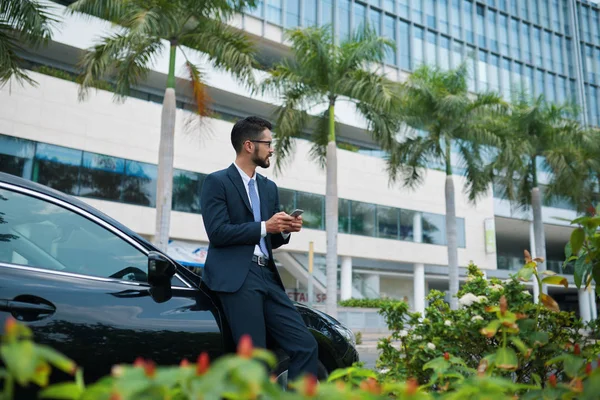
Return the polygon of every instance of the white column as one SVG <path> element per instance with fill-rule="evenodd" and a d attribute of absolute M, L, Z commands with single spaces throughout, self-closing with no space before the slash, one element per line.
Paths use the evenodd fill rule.
<path fill-rule="evenodd" d="M 531 221 L 529 225 L 530 229 L 530 247 L 529 251 L 530 253 L 532 258 L 536 258 L 535 247 L 536 249 L 535 242 L 535 238 L 533 221 Z M 535 277 L 535 276 L 532 277 L 533 291 L 533 297 L 534 303 L 538 304 L 539 294 L 539 288 L 538 283 Z"/>
<path fill-rule="evenodd" d="M 341 300 L 346 300 L 352 298 L 352 258 L 348 256 L 342 256 L 341 259 Z"/>
<path fill-rule="evenodd" d="M 420 263 L 414 263 L 414 289 L 413 287 L 414 294 L 413 303 L 415 312 L 420 312 L 423 316 L 425 309 L 425 289 L 426 285 L 425 280 L 424 264 Z"/>
<path fill-rule="evenodd" d="M 421 213 L 417 212 L 416 211 L 413 217 L 413 236 L 414 242 L 418 243 L 422 243 L 422 217 Z"/>
<path fill-rule="evenodd" d="M 583 289 L 579 289 L 578 292 L 579 307 L 580 313 L 580 317 L 583 322 L 589 322 L 591 319 L 590 298 L 588 290 Z"/>
<path fill-rule="evenodd" d="M 595 291 L 595 287 L 591 287 L 591 289 L 589 293 L 590 297 L 591 319 L 594 320 L 598 318 L 597 311 L 596 295 Z"/>
<path fill-rule="evenodd" d="M 369 298 L 380 298 L 380 275 L 374 274 L 365 275 L 364 281 L 366 288 L 364 295 Z"/>

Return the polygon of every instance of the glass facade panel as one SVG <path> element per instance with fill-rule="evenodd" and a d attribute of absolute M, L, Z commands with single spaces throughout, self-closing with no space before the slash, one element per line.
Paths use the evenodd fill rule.
<path fill-rule="evenodd" d="M 530 46 L 530 25 L 525 23 L 521 25 L 521 31 L 520 42 L 523 53 L 523 58 L 524 56 L 525 62 L 531 63 L 533 60 L 532 54 Z"/>
<path fill-rule="evenodd" d="M 378 237 L 382 238 L 399 239 L 399 209 L 395 208 L 387 207 L 377 205 L 377 227 Z"/>
<path fill-rule="evenodd" d="M 448 9 L 448 0 L 438 0 L 438 6 L 437 13 L 438 11 L 439 29 L 442 33 L 449 34 Z"/>
<path fill-rule="evenodd" d="M 350 33 L 351 9 L 351 5 L 350 0 L 338 0 L 338 7 L 339 7 L 337 20 L 339 24 L 339 32 L 340 40 L 344 41 L 349 38 Z"/>
<path fill-rule="evenodd" d="M 420 216 L 420 214 L 414 211 L 410 210 L 406 210 L 402 209 L 404 210 L 400 210 L 400 229 L 399 236 L 401 240 L 412 241 L 414 240 L 414 224 L 415 216 Z"/>
<path fill-rule="evenodd" d="M 351 212 L 352 216 L 351 223 L 351 234 L 370 236 L 375 236 L 375 212 L 376 208 L 374 204 L 352 201 L 351 204 Z"/>
<path fill-rule="evenodd" d="M 463 14 L 464 24 L 465 36 L 466 34 L 465 40 L 469 43 L 474 44 L 473 20 L 473 5 L 472 1 L 468 0 L 463 0 Z"/>
<path fill-rule="evenodd" d="M 381 13 L 377 10 L 373 9 L 369 9 L 369 23 L 370 29 L 372 29 L 376 32 L 378 36 L 381 36 Z"/>
<path fill-rule="evenodd" d="M 400 16 L 404 18 L 409 18 L 409 4 L 410 0 L 398 0 L 398 11 Z"/>
<path fill-rule="evenodd" d="M 396 41 L 396 18 L 392 16 L 386 14 L 384 18 L 384 36 L 394 42 L 394 47 L 386 49 L 385 61 L 389 64 L 396 65 L 396 50 L 397 46 Z"/>
<path fill-rule="evenodd" d="M 489 91 L 500 92 L 499 68 L 500 61 L 498 56 L 492 54 L 489 58 Z"/>
<path fill-rule="evenodd" d="M 498 43 L 496 31 L 497 23 L 496 12 L 492 11 L 493 10 L 488 10 L 488 18 L 487 31 L 489 39 L 489 46 L 491 51 L 498 52 L 499 48 Z"/>
<path fill-rule="evenodd" d="M 417 67 L 422 64 L 423 64 L 424 60 L 423 47 L 424 49 L 424 31 L 422 28 L 414 27 L 413 30 L 413 44 L 412 48 L 413 52 L 413 63 L 412 65 L 413 69 Z"/>
<path fill-rule="evenodd" d="M 520 6 L 520 18 L 526 20 L 530 19 L 529 18 L 529 6 L 528 4 L 529 0 L 519 0 Z"/>
<path fill-rule="evenodd" d="M 485 17 L 484 8 L 481 4 L 477 4 L 476 9 L 477 27 L 478 45 L 481 49 L 486 47 L 486 40 Z"/>
<path fill-rule="evenodd" d="M 437 29 L 436 20 L 436 14 L 435 10 L 436 6 L 436 1 L 434 0 L 425 0 L 426 23 L 428 27 L 433 29 Z"/>
<path fill-rule="evenodd" d="M 544 68 L 552 70 L 553 68 L 553 46 L 552 33 L 544 30 L 543 34 L 544 46 L 543 45 L 544 63 Z"/>
<path fill-rule="evenodd" d="M 511 90 L 512 86 L 511 79 L 511 61 L 505 58 L 502 58 L 501 72 L 502 84 L 502 94 L 505 100 L 511 100 Z"/>
<path fill-rule="evenodd" d="M 592 28 L 593 42 L 598 46 L 600 46 L 600 11 L 597 9 L 593 9 L 592 12 Z"/>
<path fill-rule="evenodd" d="M 476 67 L 477 63 L 477 55 L 474 47 L 467 46 L 466 52 L 466 60 L 469 72 L 468 82 L 468 86 L 470 91 L 475 91 L 475 76 L 477 73 Z"/>
<path fill-rule="evenodd" d="M 395 12 L 395 6 L 396 0 L 384 0 L 383 2 L 383 6 L 384 10 L 388 12 L 393 13 Z"/>
<path fill-rule="evenodd" d="M 279 188 L 279 210 L 287 212 L 289 214 L 297 208 L 295 202 L 295 191 L 293 190 Z"/>
<path fill-rule="evenodd" d="M 519 21 L 514 18 L 510 20 L 511 27 L 510 32 L 510 36 L 511 56 L 514 58 L 520 58 L 520 47 L 519 42 L 520 44 L 519 27 Z"/>
<path fill-rule="evenodd" d="M 440 55 L 439 66 L 444 70 L 448 70 L 450 67 L 450 39 L 444 36 L 440 36 L 440 48 L 439 46 Z"/>
<path fill-rule="evenodd" d="M 479 58 L 477 75 L 478 83 L 478 91 L 486 91 L 489 89 L 488 84 L 487 59 L 487 55 L 488 54 L 481 50 L 479 52 Z"/>
<path fill-rule="evenodd" d="M 554 68 L 558 73 L 563 74 L 565 73 L 563 58 L 563 41 L 561 36 L 555 34 L 555 39 L 553 49 Z"/>
<path fill-rule="evenodd" d="M 411 2 L 412 6 L 412 18 L 413 22 L 421 24 L 423 24 L 423 2 L 422 0 L 420 1 L 413 1 Z"/>
<path fill-rule="evenodd" d="M 552 8 L 550 13 L 551 15 L 552 23 L 552 27 L 556 30 L 557 30 L 561 31 L 560 26 L 561 26 L 560 21 L 560 11 L 559 0 L 551 0 L 552 4 Z"/>
<path fill-rule="evenodd" d="M 460 39 L 461 37 L 460 9 L 461 0 L 451 0 L 451 12 L 452 30 L 452 34 L 454 38 Z"/>
<path fill-rule="evenodd" d="M 546 28 L 550 28 L 550 19 L 549 12 L 550 10 L 549 5 L 547 0 L 539 0 L 541 4 L 540 10 L 541 24 L 543 26 Z"/>
<path fill-rule="evenodd" d="M 304 209 L 303 218 L 303 227 L 313 229 L 324 229 L 324 207 L 325 209 L 324 200 L 325 200 L 324 196 L 305 192 L 296 192 L 296 208 Z"/>
<path fill-rule="evenodd" d="M 35 152 L 35 143 L 31 141 L 23 139 L 0 135 L 0 171 L 28 179 L 31 178 L 33 164 L 33 160 Z"/>
<path fill-rule="evenodd" d="M 338 231 L 341 233 L 350 233 L 350 222 L 351 218 L 350 211 L 350 204 L 351 204 L 350 200 L 344 199 L 339 199 L 338 204 Z"/>
<path fill-rule="evenodd" d="M 286 28 L 294 28 L 300 26 L 300 17 L 299 6 L 300 8 L 299 0 L 286 0 Z"/>
<path fill-rule="evenodd" d="M 580 31 L 583 40 L 589 43 L 591 42 L 591 32 L 589 24 L 589 7 L 578 4 L 580 10 L 579 21 L 580 27 Z"/>
<path fill-rule="evenodd" d="M 201 174 L 194 172 L 179 170 L 174 170 L 173 185 L 172 207 L 174 211 L 177 211 L 193 213 L 201 213 L 200 200 L 200 195 L 205 176 Z"/>
<path fill-rule="evenodd" d="M 446 245 L 445 234 L 445 216 L 443 215 L 427 213 L 422 213 L 422 226 L 423 238 L 422 242 L 431 244 Z"/>
<path fill-rule="evenodd" d="M 538 27 L 533 27 L 533 38 L 534 62 L 538 67 L 542 67 L 543 65 L 542 50 L 542 44 L 541 29 L 537 28 Z"/>
<path fill-rule="evenodd" d="M 503 55 L 510 56 L 509 37 L 509 18 L 501 13 L 498 18 L 499 28 L 499 32 L 500 51 Z"/>
<path fill-rule="evenodd" d="M 452 68 L 457 68 L 463 60 L 462 52 L 463 48 L 462 43 L 461 43 L 457 41 L 453 41 L 452 44 Z"/>
<path fill-rule="evenodd" d="M 303 27 L 317 26 L 317 0 L 303 0 L 303 7 L 304 5 L 303 14 Z"/>
<path fill-rule="evenodd" d="M 363 29 L 366 22 L 366 6 L 363 5 L 358 3 L 354 3 L 354 11 L 353 9 L 354 16 L 353 25 L 353 29 L 355 32 L 360 29 Z"/>
<path fill-rule="evenodd" d="M 156 189 L 157 169 L 156 165 L 149 164 L 136 161 L 126 160 L 125 167 L 125 176 L 123 182 L 123 188 L 122 200 L 127 203 L 146 206 L 154 207 L 156 200 Z"/>
<path fill-rule="evenodd" d="M 459 248 L 466 248 L 466 237 L 465 222 L 464 218 L 457 218 L 456 224 L 457 230 L 457 244 Z"/>
<path fill-rule="evenodd" d="M 268 0 L 267 5 L 267 20 L 272 23 L 279 25 L 281 25 L 282 17 L 282 0 Z"/>
<path fill-rule="evenodd" d="M 334 10 L 333 7 L 333 0 L 321 0 L 321 7 L 322 11 L 321 18 L 321 25 L 331 25 L 333 21 Z"/>
<path fill-rule="evenodd" d="M 264 0 L 257 0 L 255 3 L 255 8 L 250 9 L 249 15 L 250 14 L 257 17 L 262 18 L 264 17 Z"/>
<path fill-rule="evenodd" d="M 125 163 L 124 159 L 99 154 L 84 152 L 79 179 L 79 196 L 95 198 L 106 200 L 119 201 L 121 194 Z"/>
<path fill-rule="evenodd" d="M 436 48 L 436 36 L 435 32 L 427 31 L 426 50 L 426 58 L 425 62 L 430 65 L 437 65 Z"/>
<path fill-rule="evenodd" d="M 400 60 L 400 66 L 402 69 L 409 70 L 411 67 L 411 51 L 409 31 L 409 24 L 403 21 L 400 21 L 399 32 L 399 36 L 400 44 L 399 42 Z"/>
<path fill-rule="evenodd" d="M 83 151 L 42 143 L 38 143 L 36 150 L 35 160 L 33 168 L 33 174 L 32 178 L 34 181 L 68 194 L 77 195 L 78 181 L 79 172 Z"/>

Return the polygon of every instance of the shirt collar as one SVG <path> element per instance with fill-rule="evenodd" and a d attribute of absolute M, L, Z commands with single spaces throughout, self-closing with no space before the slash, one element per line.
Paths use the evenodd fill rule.
<path fill-rule="evenodd" d="M 256 172 L 252 178 L 247 175 L 234 161 L 234 165 L 238 171 L 246 187 L 248 187 L 248 185 L 251 180 L 255 180 Z"/>

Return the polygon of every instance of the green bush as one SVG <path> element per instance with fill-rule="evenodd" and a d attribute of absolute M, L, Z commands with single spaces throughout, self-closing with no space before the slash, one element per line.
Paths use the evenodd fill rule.
<path fill-rule="evenodd" d="M 46 75 L 65 80 L 77 83 L 81 83 L 81 78 L 77 74 L 44 65 L 33 68 L 33 71 Z M 93 85 L 95 88 L 112 92 L 116 91 L 115 90 L 114 85 L 107 81 L 96 81 Z"/>
<path fill-rule="evenodd" d="M 391 299 L 387 298 L 367 299 L 362 299 L 352 298 L 350 299 L 338 301 L 338 305 L 344 307 L 369 308 L 381 308 L 388 304 L 393 304 L 400 303 L 407 304 L 400 300 Z"/>

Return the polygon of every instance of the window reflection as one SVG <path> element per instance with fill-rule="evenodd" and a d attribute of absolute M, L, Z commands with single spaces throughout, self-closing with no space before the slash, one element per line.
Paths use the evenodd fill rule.
<path fill-rule="evenodd" d="M 385 238 L 398 239 L 398 231 L 399 213 L 399 209 L 390 207 L 381 206 L 377 206 L 377 227 L 378 237 Z"/>
<path fill-rule="evenodd" d="M 369 236 L 375 236 L 375 205 L 367 203 L 352 201 L 351 208 L 352 219 L 351 220 L 351 234 L 355 234 Z"/>
<path fill-rule="evenodd" d="M 173 185 L 172 209 L 176 211 L 195 213 L 200 213 L 200 197 L 201 189 L 205 176 L 201 174 L 193 172 L 180 170 L 174 170 Z"/>
<path fill-rule="evenodd" d="M 294 28 L 300 26 L 299 0 L 286 0 L 286 28 Z"/>
<path fill-rule="evenodd" d="M 156 199 L 156 188 L 157 166 L 140 162 L 127 160 L 125 170 L 123 200 L 125 202 L 140 205 L 154 207 Z"/>
<path fill-rule="evenodd" d="M 0 164 L 2 172 L 4 172 L 28 179 L 31 177 L 33 163 L 33 159 L 35 151 L 35 143 L 31 141 L 23 139 L 0 135 Z"/>
<path fill-rule="evenodd" d="M 124 159 L 99 154 L 84 152 L 80 176 L 79 189 L 79 195 L 85 197 L 89 197 L 108 200 L 118 201 L 120 198 L 125 161 Z"/>
<path fill-rule="evenodd" d="M 302 192 L 297 192 L 296 197 L 296 207 L 304 210 L 303 216 L 303 227 L 314 229 L 324 229 L 324 196 Z"/>
<path fill-rule="evenodd" d="M 446 245 L 445 234 L 445 216 L 443 215 L 428 213 L 422 213 L 422 233 L 423 235 L 422 242 L 431 244 Z"/>
<path fill-rule="evenodd" d="M 295 191 L 287 189 L 279 189 L 279 200 L 280 204 L 279 207 L 280 211 L 283 211 L 289 214 L 298 207 L 295 206 Z"/>
<path fill-rule="evenodd" d="M 33 180 L 47 186 L 68 194 L 76 194 L 78 181 L 79 169 L 82 157 L 82 151 L 43 143 L 38 143 L 36 151 L 35 161 L 33 171 Z"/>
<path fill-rule="evenodd" d="M 341 233 L 350 233 L 350 222 L 351 218 L 350 209 L 350 201 L 345 199 L 339 199 L 338 206 L 338 231 Z"/>

